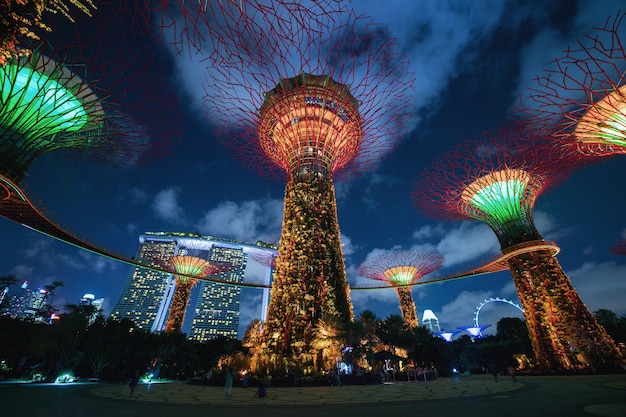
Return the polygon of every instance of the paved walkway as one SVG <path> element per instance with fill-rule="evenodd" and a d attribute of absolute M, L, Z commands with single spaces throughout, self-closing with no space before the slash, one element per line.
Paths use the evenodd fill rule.
<path fill-rule="evenodd" d="M 270 399 L 253 399 L 254 388 L 233 387 L 231 397 L 224 396 L 223 387 L 199 386 L 182 383 L 139 385 L 133 398 L 129 398 L 129 386 L 121 384 L 82 383 L 70 384 L 0 384 L 0 402 L 3 414 L 9 416 L 58 417 L 86 413 L 93 417 L 169 417 L 182 415 L 189 417 L 250 417 L 251 412 L 276 417 L 344 417 L 351 415 L 370 417 L 416 415 L 462 416 L 467 414 L 497 415 L 504 414 L 508 417 L 533 417 L 556 416 L 579 417 L 626 417 L 626 374 L 612 375 L 518 377 L 516 385 L 505 376 L 497 383 L 488 375 L 474 375 L 455 378 L 440 378 L 435 381 L 376 385 L 332 387 L 271 387 L 268 391 Z"/>
<path fill-rule="evenodd" d="M 433 381 L 390 384 L 334 386 L 292 387 L 271 387 L 267 390 L 268 398 L 253 398 L 257 388 L 233 387 L 231 396 L 225 396 L 223 387 L 190 385 L 182 382 L 157 384 L 141 384 L 136 388 L 133 398 L 129 398 L 130 391 L 128 385 L 112 385 L 98 386 L 90 391 L 94 395 L 121 400 L 183 404 L 204 405 L 257 406 L 261 404 L 282 405 L 348 405 L 355 404 L 410 401 L 458 398 L 480 395 L 502 394 L 525 387 L 522 381 L 515 383 L 508 377 L 501 377 L 497 383 L 488 375 L 439 378 Z"/>

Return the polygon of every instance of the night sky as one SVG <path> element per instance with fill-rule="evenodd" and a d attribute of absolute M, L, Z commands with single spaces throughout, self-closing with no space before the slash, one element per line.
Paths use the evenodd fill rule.
<path fill-rule="evenodd" d="M 393 249 L 425 248 L 437 251 L 445 256 L 444 267 L 432 276 L 445 276 L 474 267 L 500 251 L 494 232 L 478 221 L 440 222 L 423 217 L 413 208 L 410 195 L 420 172 L 435 158 L 462 141 L 500 125 L 518 96 L 572 43 L 617 14 L 620 2 L 614 1 L 445 1 L 359 0 L 348 4 L 386 28 L 398 39 L 400 51 L 409 57 L 415 78 L 416 113 L 408 137 L 396 138 L 399 147 L 363 176 L 336 184 L 339 220 L 348 277 L 353 288 L 379 284 L 358 276 L 357 268 L 370 254 Z M 124 168 L 112 168 L 58 154 L 48 154 L 35 162 L 23 182 L 55 218 L 92 242 L 129 257 L 135 255 L 139 235 L 146 231 L 193 231 L 206 235 L 247 241 L 276 240 L 280 234 L 284 183 L 259 176 L 231 157 L 215 138 L 215 127 L 205 116 L 203 85 L 205 66 L 188 57 L 164 54 L 172 66 L 171 81 L 177 86 L 185 121 L 183 134 L 173 152 L 150 164 Z M 626 316 L 626 257 L 610 253 L 610 245 L 626 237 L 622 180 L 626 177 L 626 162 L 618 156 L 576 172 L 565 183 L 538 198 L 534 216 L 539 233 L 560 245 L 559 261 L 590 310 L 605 308 Z M 129 275 L 130 267 L 59 242 L 3 218 L 0 222 L 0 275 L 13 274 L 34 288 L 62 280 L 66 286 L 59 288 L 53 304 L 77 303 L 85 292 L 105 298 L 104 313 L 108 314 L 118 298 Z M 446 330 L 473 324 L 475 308 L 488 297 L 500 297 L 519 303 L 509 272 L 503 272 L 413 288 L 419 321 L 425 309 L 432 309 Z M 395 290 L 352 290 L 355 315 L 370 309 L 380 318 L 400 313 Z M 501 317 L 523 317 L 517 309 L 505 303 L 489 303 L 480 312 L 480 324 L 493 326 L 484 333 L 495 332 L 495 325 Z M 253 319 L 260 317 L 260 290 L 243 288 L 240 331 Z M 259 265 L 250 265 L 247 280 L 253 281 L 263 274 Z"/>

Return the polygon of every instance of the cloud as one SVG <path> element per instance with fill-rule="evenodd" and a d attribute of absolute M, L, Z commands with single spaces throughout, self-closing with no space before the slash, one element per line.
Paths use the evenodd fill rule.
<path fill-rule="evenodd" d="M 66 254 L 60 254 L 57 258 L 59 261 L 65 265 L 75 269 L 85 269 L 87 265 L 83 261 L 83 260 L 75 256 Z"/>
<path fill-rule="evenodd" d="M 32 266 L 22 265 L 16 265 L 10 270 L 10 274 L 11 274 L 15 275 L 18 280 L 23 281 L 29 279 L 33 274 L 34 269 Z"/>
<path fill-rule="evenodd" d="M 112 260 L 102 256 L 93 254 L 93 253 L 81 250 L 77 253 L 84 263 L 84 267 L 88 266 L 89 270 L 101 274 L 108 270 L 113 271 L 118 270 L 120 266 L 119 262 Z"/>
<path fill-rule="evenodd" d="M 267 266 L 258 262 L 251 257 L 249 257 L 246 264 L 245 277 L 245 283 L 265 284 L 265 279 L 267 270 Z"/>
<path fill-rule="evenodd" d="M 460 222 L 458 225 L 448 231 L 444 237 L 435 245 L 438 252 L 443 255 L 445 259 L 443 267 L 449 267 L 470 262 L 474 267 L 476 260 L 483 261 L 498 253 L 500 249 L 500 245 L 494 232 L 487 226 L 477 221 Z"/>
<path fill-rule="evenodd" d="M 624 302 L 624 296 L 626 293 L 626 280 L 623 279 L 626 274 L 626 265 L 620 265 L 614 262 L 586 262 L 578 268 L 567 272 L 576 290 L 591 312 L 601 309 L 608 309 L 613 311 L 619 316 L 626 315 L 626 305 Z"/>
<path fill-rule="evenodd" d="M 216 207 L 206 212 L 196 226 L 197 230 L 203 234 L 225 237 L 248 242 L 254 242 L 265 237 L 271 237 L 281 230 L 282 218 L 283 200 L 271 199 L 263 200 L 246 201 L 240 203 L 229 201 L 222 202 Z"/>
<path fill-rule="evenodd" d="M 128 223 L 126 226 L 126 231 L 129 233 L 127 234 L 135 235 L 137 234 L 138 226 L 136 223 Z"/>
<path fill-rule="evenodd" d="M 350 182 L 338 181 L 334 183 L 335 193 L 335 197 L 338 203 L 339 203 L 346 200 L 349 195 L 351 188 L 352 183 Z"/>
<path fill-rule="evenodd" d="M 182 191 L 180 187 L 173 187 L 161 191 L 156 195 L 153 201 L 152 208 L 156 216 L 160 219 L 168 221 L 175 224 L 181 224 L 185 222 L 185 215 L 183 210 L 178 201 Z"/>
<path fill-rule="evenodd" d="M 242 291 L 242 300 L 245 292 L 245 303 L 240 303 L 239 332 L 239 337 L 242 338 L 246 328 L 252 320 L 261 318 L 262 294 L 264 293 L 259 289 L 249 289 L 243 288 Z"/>
<path fill-rule="evenodd" d="M 117 202 L 118 204 L 123 205 L 138 206 L 143 204 L 148 201 L 148 196 L 146 192 L 136 187 L 132 187 L 122 191 L 119 195 Z"/>
<path fill-rule="evenodd" d="M 414 98 L 419 112 L 431 112 L 436 111 L 444 91 L 450 81 L 454 78 L 475 59 L 474 53 L 499 25 L 505 10 L 511 2 L 496 0 L 476 2 L 472 0 L 424 1 L 409 2 L 402 0 L 390 0 L 383 2 L 376 0 L 360 0 L 351 5 L 358 11 L 372 16 L 372 20 L 386 26 L 399 41 L 402 50 L 410 59 L 413 72 L 417 75 Z"/>
<path fill-rule="evenodd" d="M 363 311 L 368 310 L 374 311 L 378 318 L 386 318 L 391 314 L 400 314 L 398 294 L 392 287 L 388 289 L 364 290 L 353 290 L 350 295 L 356 317 Z"/>
<path fill-rule="evenodd" d="M 413 232 L 412 238 L 416 240 L 420 241 L 444 235 L 445 231 L 444 227 L 442 223 L 438 223 L 435 225 L 430 224 L 419 228 Z"/>
<path fill-rule="evenodd" d="M 380 195 L 380 190 L 386 191 L 394 185 L 399 183 L 399 180 L 389 175 L 382 175 L 376 172 L 370 172 L 365 178 L 367 182 L 365 188 L 362 192 L 361 199 L 363 203 L 362 206 L 369 211 L 374 211 L 380 208 L 382 202 L 380 201 L 385 199 Z"/>
<path fill-rule="evenodd" d="M 32 244 L 28 248 L 23 251 L 26 258 L 32 258 L 36 257 L 39 258 L 42 256 L 46 257 L 49 252 L 52 242 L 50 239 L 36 239 L 30 242 Z"/>
<path fill-rule="evenodd" d="M 474 312 L 479 304 L 486 299 L 498 295 L 491 291 L 472 291 L 464 290 L 458 294 L 456 298 L 450 302 L 442 306 L 440 311 L 436 311 L 435 314 L 438 317 L 440 324 L 444 329 L 452 331 L 459 327 L 473 324 Z"/>
<path fill-rule="evenodd" d="M 343 234 L 341 234 L 340 241 L 341 239 L 343 256 L 347 257 L 353 254 L 357 248 L 353 243 L 351 238 Z"/>
<path fill-rule="evenodd" d="M 600 0 L 592 2 L 578 2 L 576 9 L 577 13 L 566 27 L 558 27 L 554 25 L 562 22 L 550 22 L 545 19 L 545 15 L 540 13 L 530 14 L 535 22 L 536 31 L 532 40 L 519 51 L 520 63 L 520 69 L 518 93 L 525 97 L 528 93 L 527 87 L 536 86 L 535 77 L 545 75 L 544 71 L 557 68 L 551 62 L 563 56 L 568 47 L 577 48 L 574 39 L 584 41 L 584 35 L 596 35 L 592 29 L 603 26 L 609 16 L 615 17 L 618 10 L 615 0 Z M 570 75 L 574 75 L 575 67 L 570 67 Z M 533 105 L 529 101 L 525 101 L 526 105 Z M 560 94 L 572 94 L 564 91 Z"/>

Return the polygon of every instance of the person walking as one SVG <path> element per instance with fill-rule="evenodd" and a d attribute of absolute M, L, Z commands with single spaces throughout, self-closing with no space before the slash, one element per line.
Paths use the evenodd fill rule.
<path fill-rule="evenodd" d="M 224 393 L 225 395 L 230 397 L 232 389 L 233 383 L 234 374 L 232 369 L 228 368 L 226 372 L 225 381 L 225 386 Z"/>
<path fill-rule="evenodd" d="M 129 398 L 132 398 L 136 387 L 138 384 L 140 377 L 140 372 L 141 371 L 137 370 L 130 376 L 129 381 L 130 393 Z"/>
<path fill-rule="evenodd" d="M 513 366 L 509 365 L 507 368 L 508 375 L 511 376 L 513 383 L 516 383 L 515 369 Z"/>
<path fill-rule="evenodd" d="M 498 369 L 496 365 L 493 362 L 489 364 L 488 369 L 489 373 L 493 376 L 494 381 L 497 382 L 499 381 L 498 376 Z"/>

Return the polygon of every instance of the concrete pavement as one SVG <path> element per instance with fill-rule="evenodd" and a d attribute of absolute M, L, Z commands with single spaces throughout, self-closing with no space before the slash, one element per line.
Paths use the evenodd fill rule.
<path fill-rule="evenodd" d="M 199 386 L 181 383 L 138 385 L 133 399 L 128 397 L 130 391 L 128 385 L 89 384 L 0 384 L 0 403 L 2 415 L 44 417 L 85 415 L 92 417 L 171 417 L 175 416 L 196 417 L 249 417 L 253 414 L 276 417 L 345 417 L 349 414 L 364 417 L 424 415 L 428 416 L 501 415 L 508 417 L 541 417 L 545 416 L 586 417 L 626 417 L 626 374 L 614 375 L 518 377 L 517 385 L 504 375 L 497 384 L 489 375 L 475 375 L 406 384 L 329 387 L 272 387 L 268 389 L 270 399 L 253 399 L 254 388 L 233 387 L 232 397 L 224 396 L 223 387 Z"/>
<path fill-rule="evenodd" d="M 524 382 L 513 383 L 510 377 L 501 377 L 498 383 L 494 382 L 492 376 L 464 376 L 452 378 L 439 378 L 433 381 L 389 384 L 298 387 L 271 387 L 267 389 L 268 397 L 263 399 L 253 398 L 256 391 L 255 387 L 242 388 L 234 386 L 230 396 L 224 395 L 224 388 L 220 386 L 201 386 L 182 383 L 142 384 L 137 387 L 132 398 L 129 398 L 130 388 L 125 385 L 107 385 L 97 387 L 91 390 L 91 394 L 118 400 L 157 402 L 196 405 L 213 405 L 243 407 L 258 406 L 263 403 L 274 406 L 283 405 L 348 405 L 374 403 L 388 403 L 412 401 L 459 398 L 478 395 L 492 395 L 506 393 L 510 391 L 523 388 Z"/>

